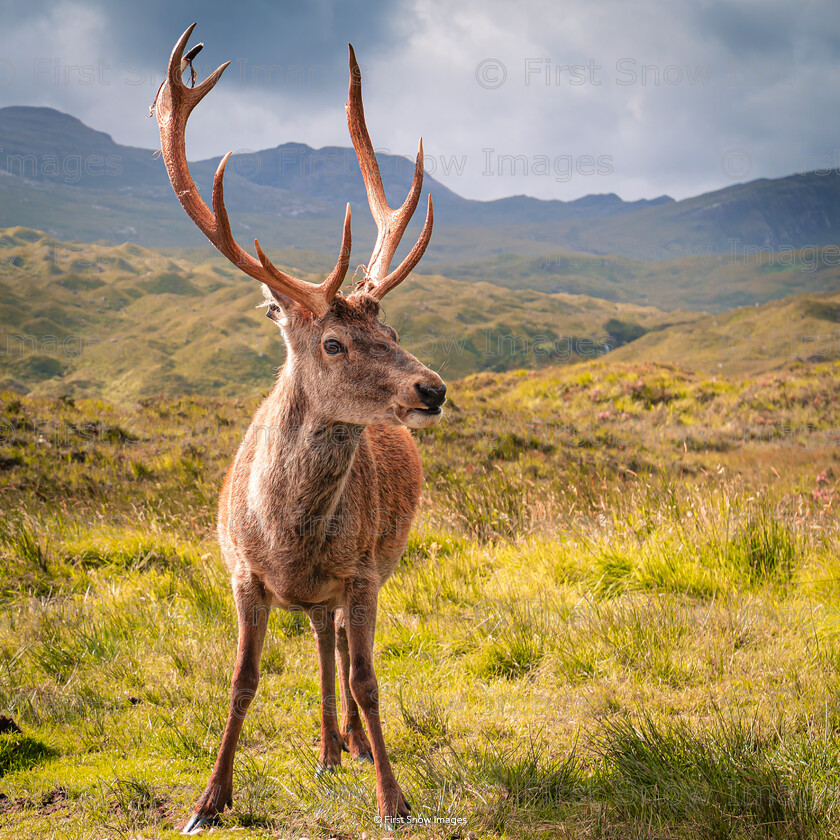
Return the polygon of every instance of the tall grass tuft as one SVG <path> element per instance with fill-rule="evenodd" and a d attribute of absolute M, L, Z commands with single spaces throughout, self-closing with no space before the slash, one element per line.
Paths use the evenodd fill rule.
<path fill-rule="evenodd" d="M 773 832 L 775 836 L 806 836 L 820 822 L 813 793 L 802 773 L 784 763 L 782 735 L 753 719 L 718 717 L 708 731 L 699 731 L 682 720 L 657 721 L 647 713 L 635 719 L 625 715 L 604 721 L 597 750 L 602 763 L 595 786 L 615 818 L 652 823 L 679 822 L 699 837 L 759 836 L 764 832 Z"/>

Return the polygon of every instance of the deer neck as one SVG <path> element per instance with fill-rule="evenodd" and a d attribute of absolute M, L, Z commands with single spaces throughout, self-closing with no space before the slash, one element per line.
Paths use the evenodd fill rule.
<path fill-rule="evenodd" d="M 276 534 L 278 522 L 286 540 L 295 535 L 318 539 L 336 528 L 335 518 L 348 476 L 352 467 L 364 426 L 335 421 L 317 410 L 294 375 L 292 366 L 287 366 L 281 373 L 275 386 L 252 424 L 254 457 L 249 484 L 249 504 Z"/>

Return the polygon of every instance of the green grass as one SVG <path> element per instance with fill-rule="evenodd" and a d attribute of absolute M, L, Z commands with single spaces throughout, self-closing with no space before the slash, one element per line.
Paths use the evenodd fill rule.
<path fill-rule="evenodd" d="M 840 422 L 837 369 L 829 365 L 754 379 L 711 379 L 664 365 L 595 364 L 534 373 L 481 374 L 453 385 L 447 421 L 419 437 L 427 486 L 406 555 L 381 595 L 375 652 L 385 733 L 393 764 L 421 825 L 404 831 L 406 837 L 829 838 L 840 836 L 840 530 L 836 514 L 838 455 L 824 435 Z M 256 401 L 213 398 L 149 399 L 128 411 L 98 400 L 56 400 L 7 394 L 1 406 L 7 444 L 0 450 L 0 710 L 23 730 L 0 736 L 0 838 L 175 837 L 212 768 L 224 721 L 236 640 L 235 612 L 214 535 L 214 493 Z M 217 836 L 296 837 L 378 837 L 372 767 L 345 759 L 339 773 L 315 780 L 319 726 L 318 670 L 312 634 L 302 613 L 274 613 L 271 618 L 259 692 L 246 721 L 235 767 L 235 797 Z M 803 430 L 796 443 L 782 430 Z"/>
<path fill-rule="evenodd" d="M 42 741 L 29 735 L 14 732 L 0 734 L 0 776 L 28 769 L 47 760 L 52 756 L 54 751 Z"/>

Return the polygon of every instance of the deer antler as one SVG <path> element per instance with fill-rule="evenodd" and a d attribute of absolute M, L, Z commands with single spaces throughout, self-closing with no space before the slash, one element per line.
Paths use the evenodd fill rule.
<path fill-rule="evenodd" d="M 258 260 L 243 250 L 234 240 L 224 202 L 223 179 L 230 152 L 223 158 L 215 174 L 212 195 L 212 212 L 200 195 L 189 171 L 185 147 L 185 132 L 187 121 L 193 109 L 215 85 L 230 62 L 225 62 L 198 86 L 188 87 L 183 83 L 182 75 L 200 49 L 199 44 L 184 57 L 184 49 L 195 26 L 195 22 L 184 32 L 173 49 L 169 63 L 167 77 L 160 89 L 154 106 L 160 130 L 162 154 L 171 183 L 178 198 L 188 215 L 216 248 L 245 273 L 263 283 L 279 294 L 296 302 L 317 316 L 325 314 L 345 278 L 350 259 L 351 237 L 350 227 L 351 217 L 350 204 L 346 208 L 341 247 L 335 268 L 321 284 L 313 284 L 282 272 L 271 263 L 255 239 Z"/>
<path fill-rule="evenodd" d="M 360 289 L 378 300 L 405 279 L 421 258 L 430 240 L 433 224 L 433 202 L 429 194 L 426 219 L 419 238 L 407 256 L 393 272 L 388 271 L 395 252 L 419 201 L 423 179 L 423 147 L 421 138 L 417 155 L 413 180 L 407 198 L 398 209 L 391 208 L 386 199 L 380 171 L 365 120 L 361 89 L 361 74 L 353 47 L 349 45 L 350 82 L 346 109 L 349 129 L 365 184 L 371 211 L 377 226 L 378 234 L 370 260 L 365 268 L 365 278 Z"/>

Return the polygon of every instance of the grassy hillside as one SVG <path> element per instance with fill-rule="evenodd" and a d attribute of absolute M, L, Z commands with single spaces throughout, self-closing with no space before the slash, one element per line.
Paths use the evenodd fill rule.
<path fill-rule="evenodd" d="M 814 252 L 780 269 L 776 258 L 765 254 L 749 265 L 723 258 L 642 265 L 625 259 L 564 256 L 547 263 L 510 255 L 486 262 L 450 268 L 461 280 L 433 274 L 416 275 L 385 299 L 384 317 L 399 331 L 403 346 L 451 379 L 482 371 L 503 371 L 584 361 L 612 352 L 617 360 L 670 362 L 708 373 L 755 373 L 840 357 L 840 291 L 817 291 L 840 283 L 840 269 L 828 266 L 828 256 Z M 68 244 L 28 228 L 0 230 L 0 360 L 0 387 L 46 396 L 99 396 L 126 403 L 151 394 L 245 396 L 267 390 L 285 353 L 277 331 L 256 307 L 261 298 L 256 284 L 206 249 L 160 253 L 134 245 Z M 332 267 L 328 256 L 291 249 L 274 253 L 278 261 L 297 274 L 317 281 Z M 751 305 L 712 315 L 684 310 L 667 311 L 633 302 L 644 297 L 666 310 L 679 304 L 719 306 L 746 298 Z M 821 263 L 819 270 L 808 271 L 809 259 Z M 776 301 L 771 298 L 795 291 L 801 292 Z"/>
<path fill-rule="evenodd" d="M 28 228 L 13 228 L 0 233 L 0 357 L 3 361 L 0 385 L 22 392 L 49 395 L 96 395 L 126 402 L 155 393 L 247 395 L 267 389 L 284 354 L 278 331 L 255 306 L 262 300 L 257 285 L 219 256 L 199 263 L 154 252 L 132 245 L 70 245 Z M 599 355 L 651 329 L 698 317 L 580 296 L 511 291 L 486 283 L 472 284 L 435 276 L 414 276 L 385 300 L 386 319 L 400 332 L 403 345 L 446 375 L 456 377 L 480 370 L 503 370 L 568 362 Z M 306 270 L 330 270 L 325 257 L 298 250 L 278 253 L 278 262 L 308 279 L 321 279 Z"/>
<path fill-rule="evenodd" d="M 833 838 L 840 822 L 840 635 L 840 534 L 837 517 L 840 370 L 835 363 L 753 379 L 698 376 L 667 365 L 620 365 L 599 361 L 538 372 L 476 375 L 453 384 L 445 423 L 417 436 L 426 471 L 426 491 L 407 555 L 382 593 L 375 651 L 385 733 L 395 770 L 428 837 Z M 99 400 L 61 400 L 5 394 L 0 403 L 0 591 L 0 713 L 11 718 L 0 737 L 0 837 L 16 838 L 176 837 L 212 765 L 226 709 L 227 687 L 236 643 L 233 606 L 213 533 L 214 495 L 256 401 L 203 397 L 148 399 L 130 412 Z M 263 659 L 263 675 L 236 761 L 234 806 L 215 833 L 222 837 L 378 837 L 371 767 L 345 760 L 339 774 L 314 779 L 318 732 L 318 680 L 314 642 L 299 613 L 275 613 Z"/>
<path fill-rule="evenodd" d="M 637 361 L 670 362 L 708 373 L 757 373 L 761 371 L 773 371 L 796 365 L 824 362 L 840 358 L 840 291 L 820 294 L 802 294 L 758 306 L 743 307 L 643 336 L 632 344 L 616 351 L 615 360 L 620 361 Z"/>
<path fill-rule="evenodd" d="M 539 257 L 504 254 L 470 263 L 436 266 L 434 270 L 452 278 L 474 282 L 481 280 L 514 289 L 531 289 L 549 293 L 560 292 L 589 295 L 614 301 L 656 306 L 665 310 L 681 309 L 720 312 L 739 306 L 759 304 L 796 294 L 840 290 L 840 248 L 833 246 L 795 251 L 746 250 L 737 244 L 728 255 L 718 255 L 708 252 L 697 252 L 692 256 L 674 260 L 641 262 L 623 257 L 562 253 Z"/>

